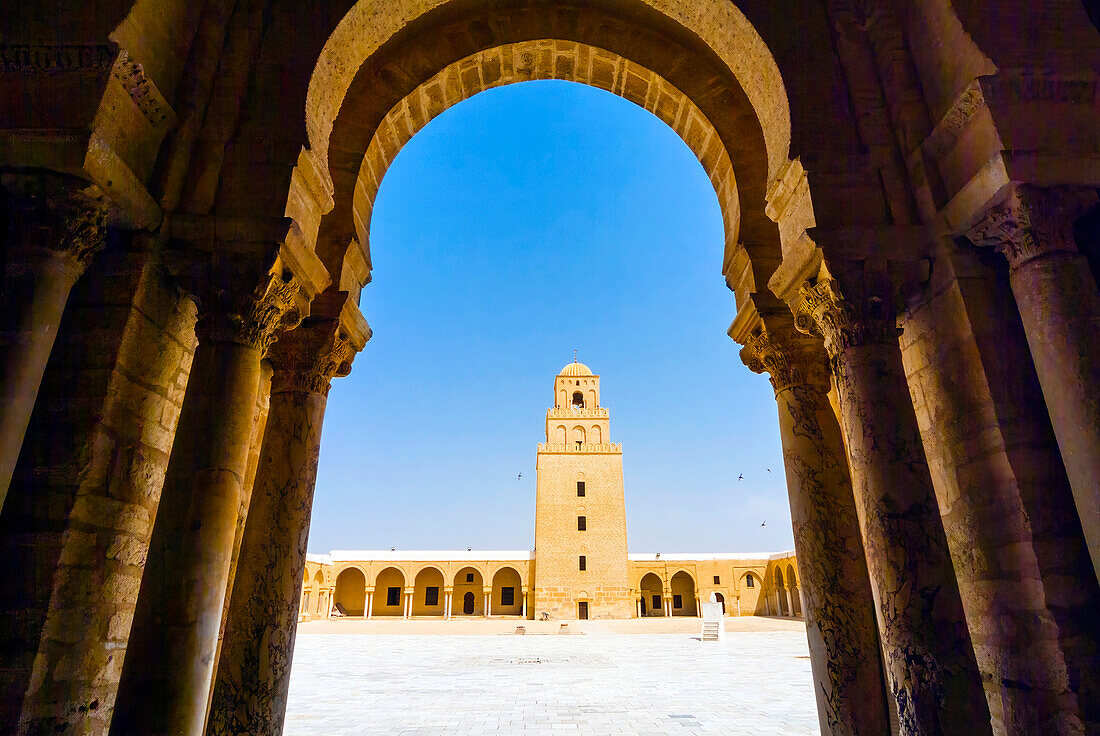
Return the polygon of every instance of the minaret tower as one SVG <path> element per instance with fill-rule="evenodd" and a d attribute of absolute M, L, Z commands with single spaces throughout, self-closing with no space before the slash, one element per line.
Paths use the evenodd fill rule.
<path fill-rule="evenodd" d="M 630 618 L 634 611 L 630 595 L 621 445 L 610 443 L 608 410 L 600 405 L 600 377 L 578 361 L 566 365 L 554 379 L 555 403 L 546 414 L 546 442 L 538 444 L 534 582 L 536 615 L 547 611 L 553 618 Z"/>

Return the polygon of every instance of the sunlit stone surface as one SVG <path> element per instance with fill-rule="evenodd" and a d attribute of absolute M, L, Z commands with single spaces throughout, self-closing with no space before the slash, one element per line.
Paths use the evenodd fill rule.
<path fill-rule="evenodd" d="M 805 633 L 801 628 L 761 632 L 732 632 L 721 642 L 700 642 L 697 634 L 423 636 L 310 633 L 308 625 L 298 633 L 284 736 L 340 736 L 346 734 L 399 734 L 426 736 L 445 734 L 560 734 L 611 735 L 734 734 L 758 736 L 799 736 L 819 733 Z"/>

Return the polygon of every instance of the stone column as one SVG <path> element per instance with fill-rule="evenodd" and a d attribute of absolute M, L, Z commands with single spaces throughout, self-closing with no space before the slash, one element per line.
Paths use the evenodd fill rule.
<path fill-rule="evenodd" d="M 521 615 L 523 619 L 527 618 L 528 591 L 528 590 L 525 586 L 521 588 L 522 602 L 522 610 Z"/>
<path fill-rule="evenodd" d="M 1057 441 L 1064 462 L 1095 571 L 1100 575 L 1100 458 L 1100 290 L 1086 260 L 1077 249 L 1072 234 L 1074 222 L 1098 202 L 1096 189 L 1067 187 L 1046 189 L 1016 184 L 1001 204 L 989 210 L 967 235 L 977 245 L 991 245 L 1006 256 L 1010 269 L 1010 282 Z"/>
<path fill-rule="evenodd" d="M 791 594 L 790 588 L 786 587 L 784 590 L 788 608 L 788 616 L 792 617 L 796 614 L 794 613 L 793 600 Z"/>
<path fill-rule="evenodd" d="M 491 615 L 491 589 L 483 590 L 484 594 L 484 609 L 483 613 L 485 618 L 489 618 Z"/>
<path fill-rule="evenodd" d="M 366 593 L 367 599 L 367 604 L 366 617 L 369 621 L 372 617 L 373 607 L 373 591 L 369 591 Z"/>
<path fill-rule="evenodd" d="M 6 267 L 0 287 L 0 306 L 6 314 L 0 340 L 0 448 L 0 507 L 3 506 L 47 363 L 72 286 L 105 243 L 106 222 L 109 203 L 92 184 L 80 179 L 54 174 L 27 176 L 4 174 L 2 183 L 9 200 Z"/>
<path fill-rule="evenodd" d="M 451 617 L 451 610 L 453 589 L 449 588 L 445 588 L 444 591 L 445 597 L 444 616 L 445 620 L 449 620 Z"/>
<path fill-rule="evenodd" d="M 885 276 L 870 266 L 855 279 L 864 291 L 860 303 L 844 299 L 837 282 L 826 278 L 813 286 L 803 284 L 795 322 L 802 332 L 821 332 L 838 390 L 842 426 L 847 444 L 856 510 L 863 537 L 870 580 L 878 609 L 879 634 L 902 734 L 954 734 L 972 736 L 991 733 L 990 719 L 929 472 L 902 363 L 891 288 Z"/>
<path fill-rule="evenodd" d="M 349 374 L 352 358 L 363 341 L 353 341 L 337 320 L 314 319 L 279 337 L 267 354 L 273 371 L 268 417 L 249 506 L 226 623 L 226 632 L 216 677 L 206 729 L 207 736 L 228 736 L 248 732 L 280 734 L 285 713 L 296 627 L 293 613 L 300 588 L 295 584 L 304 574 L 307 542 L 323 420 L 332 376 Z"/>
<path fill-rule="evenodd" d="M 296 325 L 306 305 L 297 282 L 290 273 L 271 275 L 265 285 L 253 293 L 237 294 L 217 287 L 204 290 L 207 302 L 200 306 L 197 347 L 162 492 L 120 682 L 110 734 L 115 736 L 199 734 L 203 727 L 228 576 L 260 376 L 260 360 L 279 326 Z M 225 284 L 222 278 L 209 274 L 210 282 Z"/>
<path fill-rule="evenodd" d="M 405 589 L 405 613 L 404 618 L 411 619 L 412 613 L 414 589 Z"/>
<path fill-rule="evenodd" d="M 638 618 L 642 618 L 642 600 L 640 597 L 636 599 L 636 614 Z"/>

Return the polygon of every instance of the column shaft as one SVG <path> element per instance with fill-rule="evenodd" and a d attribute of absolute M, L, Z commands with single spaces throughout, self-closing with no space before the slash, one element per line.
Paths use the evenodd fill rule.
<path fill-rule="evenodd" d="M 1096 279 L 1074 242 L 1073 222 L 1098 203 L 1095 188 L 1061 187 L 1043 188 L 1013 183 L 1003 202 L 987 211 L 967 235 L 975 244 L 993 246 L 1007 257 L 1010 268 L 1010 282 L 1047 408 L 1073 493 L 1095 572 L 1100 578 L 1100 441 L 1100 302 Z"/>
<path fill-rule="evenodd" d="M 1055 434 L 1071 485 L 1095 571 L 1100 571 L 1100 469 L 1100 294 L 1085 259 L 1078 254 L 1059 252 L 1031 259 L 1012 270 L 1010 281 Z"/>
<path fill-rule="evenodd" d="M 1076 734 L 1090 727 L 1084 712 L 1100 672 L 1094 619 L 1100 595 L 1063 464 L 1052 432 L 1029 350 L 1011 293 L 1005 287 L 1002 270 L 967 249 L 947 248 L 937 259 L 937 275 L 925 293 L 905 310 L 903 357 L 964 608 L 995 731 L 1011 736 L 1035 733 Z"/>
<path fill-rule="evenodd" d="M 373 606 L 373 592 L 367 592 L 367 618 L 368 620 L 372 618 Z"/>
<path fill-rule="evenodd" d="M 55 341 L 59 324 L 71 289 L 82 269 L 67 252 L 45 251 L 29 279 L 30 287 L 21 304 L 15 304 L 14 332 L 0 358 L 0 506 L 2 506 L 13 474 L 47 362 Z M 10 291 L 10 284 L 4 283 L 5 292 Z"/>
<path fill-rule="evenodd" d="M 196 734 L 202 729 L 228 575 L 260 371 L 261 349 L 236 342 L 205 340 L 199 338 L 152 537 L 117 698 L 111 733 L 115 736 L 135 734 Z"/>
<path fill-rule="evenodd" d="M 296 627 L 295 608 L 305 565 L 306 546 L 327 393 L 307 390 L 288 382 L 284 374 L 273 377 L 267 425 L 249 507 L 226 624 L 226 631 L 206 730 L 207 736 L 228 736 L 245 733 L 281 734 L 285 712 Z M 286 368 L 276 365 L 277 372 Z"/>
<path fill-rule="evenodd" d="M 990 718 L 929 473 L 902 362 L 888 284 L 876 272 L 865 271 L 856 287 L 871 295 L 860 305 L 842 298 L 834 281 L 825 280 L 813 287 L 803 287 L 803 300 L 795 316 L 800 329 L 807 331 L 811 324 L 824 333 L 838 392 L 841 422 L 848 451 L 855 504 L 864 543 L 869 575 L 877 607 L 880 639 L 902 734 L 972 736 L 991 733 Z M 882 295 L 874 299 L 875 288 L 881 288 Z"/>

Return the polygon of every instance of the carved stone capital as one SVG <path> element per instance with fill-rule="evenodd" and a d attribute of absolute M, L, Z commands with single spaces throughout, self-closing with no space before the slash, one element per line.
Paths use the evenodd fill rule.
<path fill-rule="evenodd" d="M 297 391 L 327 395 L 333 377 L 348 375 L 357 350 L 348 332 L 337 320 L 312 320 L 292 331 L 282 334 L 269 351 L 268 356 L 274 369 L 272 384 L 272 392 Z"/>
<path fill-rule="evenodd" d="M 4 174 L 2 182 L 8 201 L 9 240 L 20 253 L 15 258 L 32 261 L 36 253 L 66 254 L 71 258 L 75 276 L 79 276 L 105 244 L 107 224 L 111 202 L 96 186 L 80 178 L 49 172 L 37 174 Z"/>
<path fill-rule="evenodd" d="M 806 283 L 801 286 L 799 292 L 800 300 L 794 310 L 796 329 L 806 334 L 820 334 L 824 339 L 824 346 L 830 358 L 834 360 L 847 348 L 861 345 L 896 342 L 899 334 L 892 306 L 887 300 L 877 297 L 866 298 L 859 304 L 843 297 L 835 280 L 823 279 L 813 285 Z"/>
<path fill-rule="evenodd" d="M 776 328 L 763 328 L 749 337 L 739 354 L 744 364 L 755 373 L 767 372 L 776 394 L 794 386 L 807 385 L 815 387 L 824 392 L 829 391 L 829 369 L 826 357 L 819 341 L 808 338 L 791 326 Z"/>
<path fill-rule="evenodd" d="M 981 247 L 991 247 L 1004 254 L 1013 270 L 1034 258 L 1056 252 L 1076 253 L 1077 249 L 1073 237 L 1073 223 L 1097 203 L 1096 191 L 1090 188 L 1076 187 L 1062 187 L 1042 188 L 1024 185 L 1013 186 L 1005 199 L 985 212 L 966 234 L 970 241 Z"/>
<path fill-rule="evenodd" d="M 308 313 L 308 301 L 298 280 L 291 272 L 275 269 L 255 290 L 248 292 L 245 288 L 235 292 L 221 290 L 210 304 L 200 295 L 200 312 L 196 330 L 201 341 L 235 342 L 266 352 L 276 337 L 278 330 L 294 329 Z"/>

